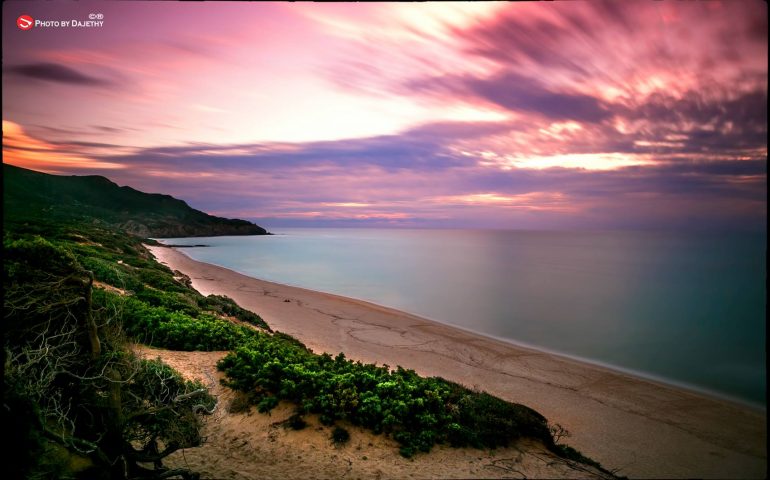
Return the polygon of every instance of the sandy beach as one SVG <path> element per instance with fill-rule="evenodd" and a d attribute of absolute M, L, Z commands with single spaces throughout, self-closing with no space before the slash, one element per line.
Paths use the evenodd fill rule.
<path fill-rule="evenodd" d="M 224 268 L 195 261 L 174 248 L 148 247 L 160 262 L 190 277 L 195 288 L 204 295 L 215 294 L 228 295 L 243 307 L 258 313 L 274 329 L 295 336 L 315 352 L 344 353 L 351 359 L 413 369 L 422 375 L 443 377 L 534 408 L 554 423 L 561 424 L 573 434 L 565 441 L 609 469 L 633 478 L 764 478 L 767 474 L 766 447 L 766 414 L 741 405 L 628 375 L 624 373 L 488 338 L 392 309 L 357 300 L 254 279 Z M 493 469 L 465 475 L 480 478 L 492 477 Z M 405 476 L 410 464 L 399 472 L 383 473 L 383 477 Z M 448 476 L 437 473 L 416 476 L 420 478 Z M 565 477 L 583 477 L 587 475 L 573 471 Z M 540 474 L 534 472 L 528 476 L 551 476 L 542 470 Z"/>

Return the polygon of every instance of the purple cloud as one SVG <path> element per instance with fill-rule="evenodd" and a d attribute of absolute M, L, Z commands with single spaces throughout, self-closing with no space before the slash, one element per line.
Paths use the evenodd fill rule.
<path fill-rule="evenodd" d="M 487 79 L 467 79 L 464 83 L 468 90 L 479 97 L 511 110 L 538 114 L 554 120 L 570 119 L 585 122 L 600 122 L 607 119 L 611 113 L 602 101 L 592 96 L 572 93 L 563 93 L 549 90 L 531 79 L 511 72 L 507 72 Z"/>
<path fill-rule="evenodd" d="M 42 63 L 26 64 L 11 66 L 6 68 L 6 72 L 15 75 L 31 79 L 53 82 L 71 85 L 92 86 L 107 86 L 112 84 L 112 82 L 84 74 L 72 68 L 52 63 Z"/>

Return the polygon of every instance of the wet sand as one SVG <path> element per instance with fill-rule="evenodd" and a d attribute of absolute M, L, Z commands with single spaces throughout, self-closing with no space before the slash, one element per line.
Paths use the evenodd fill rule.
<path fill-rule="evenodd" d="M 262 316 L 273 329 L 295 336 L 315 352 L 344 353 L 351 359 L 413 369 L 422 375 L 442 377 L 533 408 L 573 433 L 566 442 L 620 475 L 639 478 L 765 478 L 767 474 L 766 447 L 766 414 L 741 405 L 533 349 L 506 343 L 392 309 L 353 299 L 255 279 L 221 267 L 195 261 L 174 248 L 148 247 L 160 262 L 189 276 L 194 287 L 203 294 L 228 295 L 240 305 Z"/>

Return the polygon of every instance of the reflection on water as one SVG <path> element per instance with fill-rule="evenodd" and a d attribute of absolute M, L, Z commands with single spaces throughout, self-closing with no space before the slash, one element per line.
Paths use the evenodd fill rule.
<path fill-rule="evenodd" d="M 765 404 L 765 278 L 766 235 L 744 235 L 631 232 L 551 232 L 456 230 L 283 229 L 274 236 L 171 239 L 166 242 L 181 244 L 208 244 L 209 248 L 186 249 L 185 253 L 198 260 L 218 264 L 258 278 L 367 300 L 480 332 L 727 393 L 757 403 Z"/>

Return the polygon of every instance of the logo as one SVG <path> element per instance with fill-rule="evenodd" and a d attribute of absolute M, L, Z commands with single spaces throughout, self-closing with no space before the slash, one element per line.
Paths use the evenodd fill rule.
<path fill-rule="evenodd" d="M 16 23 L 19 29 L 24 30 L 28 30 L 32 28 L 34 24 L 34 19 L 29 15 L 25 15 L 18 16 Z"/>

